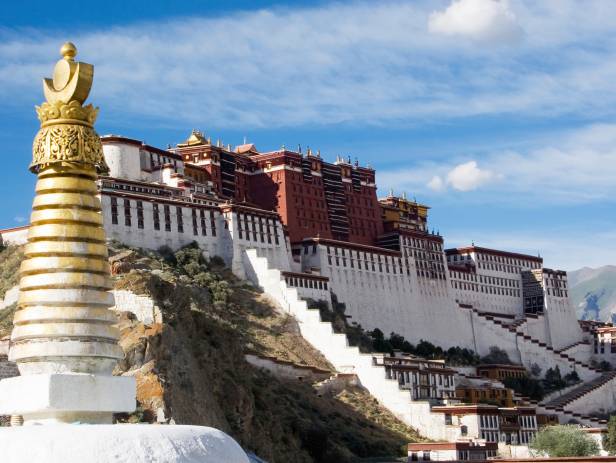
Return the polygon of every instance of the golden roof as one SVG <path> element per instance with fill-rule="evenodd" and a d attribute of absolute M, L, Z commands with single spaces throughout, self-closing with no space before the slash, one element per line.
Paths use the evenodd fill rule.
<path fill-rule="evenodd" d="M 182 143 L 178 143 L 178 146 L 192 146 L 196 145 L 209 144 L 209 141 L 205 137 L 201 131 L 196 130 L 192 130 L 191 134 L 186 141 Z"/>

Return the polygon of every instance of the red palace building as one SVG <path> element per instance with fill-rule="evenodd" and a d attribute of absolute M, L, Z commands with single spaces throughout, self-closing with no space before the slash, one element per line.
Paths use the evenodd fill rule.
<path fill-rule="evenodd" d="M 287 230 L 291 243 L 301 242 L 306 237 L 316 237 L 375 246 L 384 231 L 382 207 L 377 197 L 374 170 L 340 158 L 334 163 L 324 162 L 319 153 L 315 154 L 308 148 L 306 155 L 283 148 L 277 151 L 259 153 L 253 144 L 240 145 L 233 150 L 218 143 L 214 145 L 199 132 L 193 131 L 190 137 L 171 151 L 183 160 L 185 168 L 185 176 L 199 182 L 210 181 L 217 196 L 239 203 L 246 203 L 259 208 L 277 212 Z"/>

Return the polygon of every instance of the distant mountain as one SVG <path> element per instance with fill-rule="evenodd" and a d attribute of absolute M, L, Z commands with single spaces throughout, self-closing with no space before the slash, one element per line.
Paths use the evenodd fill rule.
<path fill-rule="evenodd" d="M 609 322 L 616 322 L 616 266 L 609 265 L 594 269 L 586 267 L 575 271 L 568 272 L 568 276 L 570 291 L 570 297 L 577 310 L 578 318 L 582 320 L 597 320 Z"/>

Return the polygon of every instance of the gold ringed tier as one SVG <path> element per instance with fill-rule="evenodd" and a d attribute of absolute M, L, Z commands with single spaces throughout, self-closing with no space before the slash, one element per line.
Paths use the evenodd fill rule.
<path fill-rule="evenodd" d="M 12 337 L 11 358 L 18 363 L 19 369 L 30 373 L 51 373 L 64 372 L 110 374 L 117 360 L 124 356 L 117 343 L 119 332 L 115 326 L 116 316 L 109 308 L 114 305 L 113 295 L 108 291 L 112 288 L 102 216 L 95 182 L 96 172 L 94 167 L 72 163 L 60 163 L 40 169 L 38 178 L 25 257 L 20 269 L 21 277 L 18 305 Z"/>
<path fill-rule="evenodd" d="M 52 307 L 44 306 L 30 306 L 26 309 L 23 309 L 16 312 L 14 319 L 14 324 L 20 324 L 63 321 L 68 322 L 72 321 L 77 322 L 87 321 L 93 323 L 104 323 L 113 324 L 117 322 L 116 314 L 105 307 L 100 308 L 90 307 L 62 307 L 56 306 Z"/>

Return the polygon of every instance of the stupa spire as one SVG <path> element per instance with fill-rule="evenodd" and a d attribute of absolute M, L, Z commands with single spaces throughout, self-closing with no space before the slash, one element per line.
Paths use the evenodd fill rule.
<path fill-rule="evenodd" d="M 16 362 L 22 376 L 3 381 L 0 385 L 0 412 L 24 416 L 24 423 L 70 422 L 111 423 L 113 412 L 132 412 L 135 407 L 135 379 L 110 376 L 114 367 L 124 354 L 118 343 L 119 331 L 115 326 L 116 314 L 109 308 L 114 305 L 101 207 L 96 184 L 97 170 L 106 170 L 100 139 L 93 126 L 98 110 L 91 105 L 83 106 L 93 83 L 93 65 L 73 61 L 78 51 L 72 43 L 68 42 L 61 47 L 62 58 L 56 63 L 52 78 L 44 79 L 43 85 L 46 101 L 36 110 L 42 125 L 33 143 L 33 159 L 30 169 L 38 176 L 25 255 L 20 271 L 20 294 L 11 337 L 10 360 Z M 21 388 L 41 397 L 22 397 Z"/>

